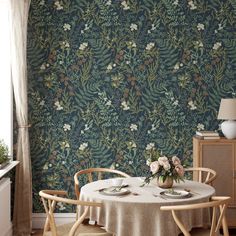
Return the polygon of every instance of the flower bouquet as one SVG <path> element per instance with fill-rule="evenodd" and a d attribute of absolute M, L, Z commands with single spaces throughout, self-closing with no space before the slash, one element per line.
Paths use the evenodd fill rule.
<path fill-rule="evenodd" d="M 160 156 L 159 152 L 155 149 L 154 144 L 153 145 L 152 143 L 147 146 L 146 150 L 147 164 L 150 168 L 150 170 L 147 176 L 144 181 L 145 183 L 149 183 L 151 179 L 156 178 L 158 179 L 158 181 L 163 183 L 169 179 L 172 180 L 172 184 L 173 184 L 173 180 L 176 182 L 183 181 L 184 171 L 184 169 L 179 158 L 176 156 L 169 157 L 165 156 Z"/>

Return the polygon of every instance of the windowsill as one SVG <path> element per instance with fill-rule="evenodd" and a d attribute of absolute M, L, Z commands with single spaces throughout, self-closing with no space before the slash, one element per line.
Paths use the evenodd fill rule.
<path fill-rule="evenodd" d="M 0 179 L 11 170 L 20 162 L 18 161 L 13 161 L 11 162 L 6 166 L 2 169 L 0 171 Z"/>

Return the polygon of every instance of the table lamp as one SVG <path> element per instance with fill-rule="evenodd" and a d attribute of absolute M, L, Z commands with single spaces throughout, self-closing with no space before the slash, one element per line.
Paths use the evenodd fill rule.
<path fill-rule="evenodd" d="M 232 139 L 236 138 L 236 98 L 229 98 L 225 99 L 221 99 L 221 101 L 220 105 L 217 119 L 227 120 L 221 124 L 221 129 L 224 135 L 227 139 Z"/>

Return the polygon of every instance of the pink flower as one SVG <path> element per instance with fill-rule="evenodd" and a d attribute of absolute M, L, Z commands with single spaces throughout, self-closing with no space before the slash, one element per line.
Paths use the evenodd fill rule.
<path fill-rule="evenodd" d="M 153 174 L 157 173 L 159 169 L 159 162 L 157 161 L 155 161 L 151 163 L 150 166 L 150 170 L 152 173 Z"/>
<path fill-rule="evenodd" d="M 180 160 L 177 156 L 173 156 L 172 159 L 173 164 L 176 166 L 181 164 Z"/>
<path fill-rule="evenodd" d="M 175 166 L 175 169 L 178 174 L 178 175 L 182 177 L 184 174 L 184 169 L 182 165 L 179 164 Z"/>
<path fill-rule="evenodd" d="M 163 167 L 165 171 L 166 169 L 166 171 L 170 170 L 171 166 L 170 166 L 169 162 L 165 162 L 167 163 L 164 163 Z"/>

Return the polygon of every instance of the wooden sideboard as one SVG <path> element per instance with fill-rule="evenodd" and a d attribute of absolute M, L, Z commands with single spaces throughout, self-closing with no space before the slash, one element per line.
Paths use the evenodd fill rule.
<path fill-rule="evenodd" d="M 216 190 L 216 195 L 224 195 L 231 196 L 232 200 L 227 211 L 227 219 L 229 227 L 236 227 L 236 139 L 231 140 L 224 138 L 207 140 L 196 138 L 198 137 L 193 137 L 193 167 L 207 167 L 213 169 L 217 172 L 217 178 L 213 182 L 213 186 Z"/>

